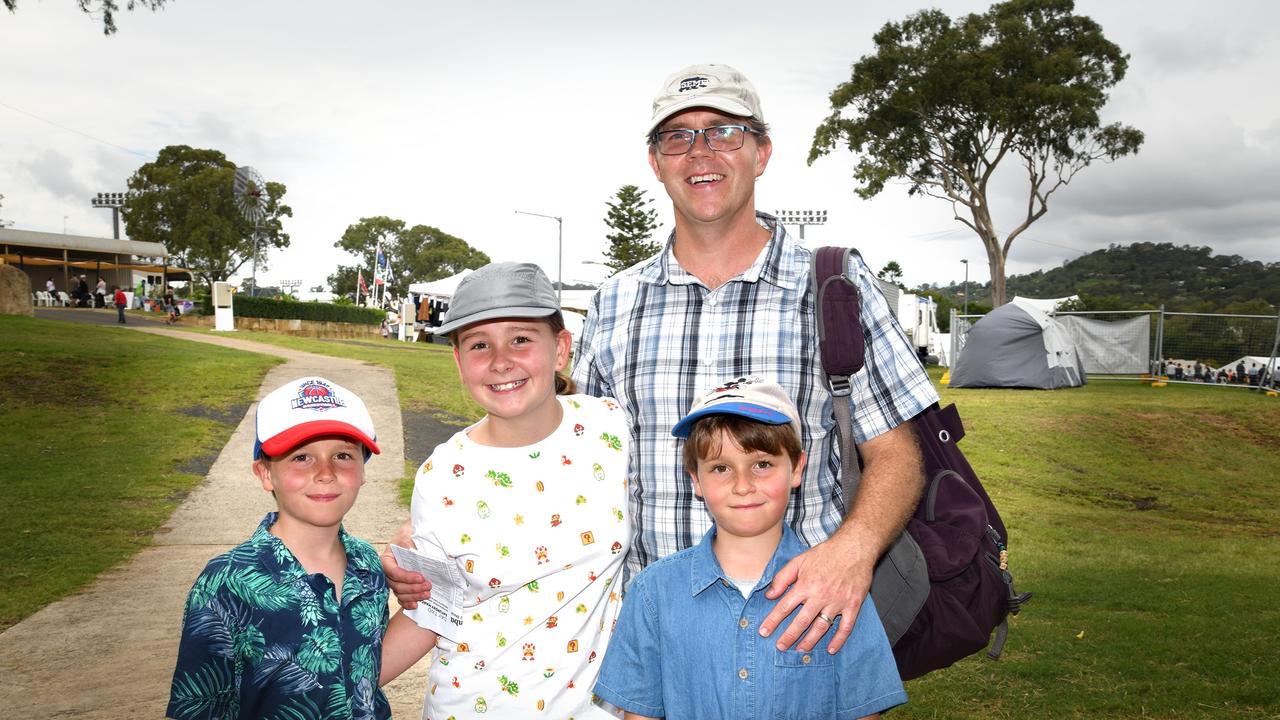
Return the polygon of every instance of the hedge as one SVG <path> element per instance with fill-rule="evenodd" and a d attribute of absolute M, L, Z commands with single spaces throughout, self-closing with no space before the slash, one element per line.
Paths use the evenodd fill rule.
<path fill-rule="evenodd" d="M 234 314 L 238 316 L 274 319 L 297 319 L 313 321 L 343 322 L 370 325 L 379 325 L 387 315 L 381 310 L 350 305 L 341 305 L 313 302 L 303 302 L 251 296 L 237 293 L 233 300 Z M 202 303 L 202 313 L 209 315 L 214 314 L 211 302 L 206 296 Z"/>

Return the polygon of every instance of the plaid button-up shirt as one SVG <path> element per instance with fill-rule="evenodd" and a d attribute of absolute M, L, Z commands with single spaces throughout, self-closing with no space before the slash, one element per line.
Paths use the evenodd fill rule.
<path fill-rule="evenodd" d="M 609 279 L 594 297 L 582 335 L 573 377 L 582 393 L 616 398 L 627 413 L 632 435 L 629 491 L 635 539 L 627 562 L 631 577 L 649 563 L 695 544 L 711 526 L 712 519 L 695 495 L 681 462 L 682 441 L 670 435 L 671 428 L 687 413 L 695 399 L 724 381 L 748 374 L 775 380 L 790 392 L 801 414 L 808 465 L 788 509 L 787 522 L 810 546 L 828 538 L 842 522 L 845 504 L 838 480 L 840 463 L 832 401 L 818 355 L 818 339 L 810 279 L 810 251 L 798 245 L 772 215 L 757 212 L 757 221 L 773 234 L 752 267 L 714 290 L 681 268 L 672 251 L 674 232 L 663 252 Z M 854 254 L 848 272 L 861 291 L 861 320 L 866 341 L 864 369 L 852 377 L 853 430 L 858 443 L 873 438 L 911 418 L 939 399 L 864 261 Z"/>

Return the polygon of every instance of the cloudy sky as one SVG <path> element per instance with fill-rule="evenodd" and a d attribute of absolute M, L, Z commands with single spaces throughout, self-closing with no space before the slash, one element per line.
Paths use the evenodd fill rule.
<path fill-rule="evenodd" d="M 668 4 L 559 0 L 473 3 L 173 0 L 160 12 L 121 13 L 117 36 L 103 37 L 99 19 L 79 13 L 73 0 L 19 0 L 16 15 L 0 10 L 0 217 L 23 229 L 111 236 L 110 213 L 89 207 L 96 192 L 123 191 L 127 177 L 167 144 L 213 148 L 287 186 L 292 247 L 272 254 L 259 284 L 297 278 L 305 286 L 322 284 L 337 264 L 355 260 L 332 246 L 347 226 L 365 216 L 384 215 L 438 227 L 503 260 L 530 260 L 557 274 L 557 223 L 515 213 L 520 210 L 564 217 L 563 276 L 566 281 L 599 281 L 605 241 L 605 204 L 622 184 L 637 184 L 658 200 L 663 239 L 671 228 L 669 203 L 646 163 L 643 137 L 652 97 L 668 74 L 695 62 L 723 62 L 743 70 L 758 86 L 776 150 L 756 194 L 759 209 L 827 209 L 829 224 L 805 230 L 808 244 L 854 244 L 875 268 L 898 260 L 909 283 L 961 281 L 967 257 L 972 280 L 987 280 L 985 256 L 975 235 L 952 219 L 950 205 L 893 187 L 868 202 L 853 194 L 852 156 L 844 153 L 804 163 L 814 129 L 829 112 L 827 96 L 872 47 L 871 36 L 880 26 L 926 6 L 911 2 L 796 1 Z M 1191 244 L 1271 262 L 1280 260 L 1280 26 L 1280 5 L 1269 0 L 1149 3 L 1078 0 L 1077 11 L 1093 17 L 1132 58 L 1128 76 L 1114 91 L 1104 119 L 1134 125 L 1147 134 L 1139 155 L 1087 169 L 1053 198 L 1049 213 L 1014 243 L 1010 274 L 1045 268 L 1110 244 L 1152 241 Z M 1013 226 L 1023 201 L 1015 165 L 992 205 L 1002 226 Z M 987 9 L 989 2 L 935 2 L 951 15 Z"/>

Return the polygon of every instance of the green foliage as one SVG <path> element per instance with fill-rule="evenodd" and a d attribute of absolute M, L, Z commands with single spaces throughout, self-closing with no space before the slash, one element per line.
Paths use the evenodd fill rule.
<path fill-rule="evenodd" d="M 637 186 L 628 184 L 621 187 L 615 195 L 616 202 L 607 200 L 608 212 L 604 223 L 614 231 L 607 235 L 610 245 L 604 256 L 606 265 L 615 273 L 633 265 L 661 251 L 661 244 L 648 240 L 660 225 L 657 221 L 657 211 L 650 207 L 653 202 L 652 198 L 645 198 L 646 191 L 640 190 Z"/>
<path fill-rule="evenodd" d="M 172 145 L 162 149 L 155 161 L 142 165 L 128 181 L 129 196 L 120 210 L 132 239 L 163 243 L 170 254 L 171 263 L 189 269 L 206 286 L 224 280 L 254 258 L 255 228 L 235 204 L 233 182 L 236 166 L 217 150 L 192 148 L 184 145 Z M 259 269 L 265 269 L 268 250 L 289 247 L 289 235 L 282 230 L 282 217 L 292 216 L 292 209 L 280 201 L 287 190 L 281 183 L 267 182 L 265 188 L 267 195 L 264 218 L 258 223 L 256 243 Z"/>
<path fill-rule="evenodd" d="M 279 299 L 263 297 L 253 297 L 243 294 L 237 294 L 232 304 L 236 316 L 277 319 L 298 319 L 312 321 L 344 322 L 378 326 L 386 317 L 384 312 L 378 309 L 361 307 L 348 304 L 344 305 Z"/>
<path fill-rule="evenodd" d="M 875 35 L 876 53 L 862 57 L 853 67 L 851 79 L 835 88 L 830 97 L 832 114 L 817 127 L 808 162 L 843 146 L 859 155 L 854 174 L 861 198 L 874 197 L 893 179 L 906 180 L 909 194 L 927 194 L 952 203 L 956 219 L 974 231 L 985 245 L 991 270 L 993 306 L 1004 303 L 1004 262 L 1013 240 L 1047 211 L 1049 196 L 1095 160 L 1111 160 L 1136 152 L 1144 140 L 1141 131 L 1117 123 L 1102 128 L 1099 115 L 1108 98 L 1106 91 L 1124 78 L 1128 59 L 1091 18 L 1073 14 L 1073 0 L 1011 0 L 994 5 L 985 14 L 972 14 L 953 20 L 939 10 L 920 11 L 899 23 L 889 22 Z M 1010 154 L 1019 158 L 1029 179 L 1025 216 L 1001 239 L 986 192 L 995 169 Z"/>
<path fill-rule="evenodd" d="M 119 0 L 75 0 L 81 11 L 87 14 L 101 14 L 103 23 L 103 34 L 109 36 L 116 33 L 115 15 L 120 9 Z M 165 4 L 166 0 L 125 0 L 125 6 L 127 10 L 131 11 L 139 7 L 154 11 L 159 9 Z M 3 0 L 4 7 L 12 12 L 16 12 L 17 0 Z"/>
<path fill-rule="evenodd" d="M 14 223 L 11 221 L 7 221 L 0 217 L 0 228 L 8 227 Z M 4 206 L 3 205 L 3 201 L 4 195 L 0 193 L 0 207 Z M 5 1 L 8 2 L 8 0 Z"/>
<path fill-rule="evenodd" d="M 1153 309 L 1163 305 L 1170 312 L 1216 312 L 1275 315 L 1280 304 L 1280 264 L 1247 260 L 1237 255 L 1214 255 L 1210 247 L 1141 242 L 1125 246 L 1114 245 L 1068 261 L 1059 267 L 1008 278 L 1007 285 L 1010 294 L 1040 298 L 1061 297 L 1077 294 L 1082 298 L 1075 310 L 1118 310 Z"/>
<path fill-rule="evenodd" d="M 380 243 L 388 262 L 387 289 L 392 295 L 406 296 L 409 283 L 435 280 L 451 276 L 465 269 L 475 269 L 490 262 L 489 257 L 463 240 L 431 226 L 419 225 L 408 227 L 404 221 L 383 216 L 361 218 L 358 223 L 348 226 L 341 239 L 333 245 L 349 252 L 360 259 L 356 266 L 341 266 L 326 279 L 334 294 L 341 296 L 354 296 L 357 285 L 357 268 L 362 270 L 366 286 L 372 291 L 374 284 L 373 272 L 376 248 Z"/>
<path fill-rule="evenodd" d="M 900 285 L 900 281 L 903 274 L 903 270 L 897 262 L 891 260 L 881 269 L 877 275 L 878 278 L 885 280 L 891 283 Z"/>
<path fill-rule="evenodd" d="M 44 605 L 70 593 L 146 545 L 183 497 L 204 479 L 204 470 L 228 441 L 269 369 L 283 359 L 105 327 L 0 315 L 0 431 L 10 444 L 3 470 L 8 501 L 0 505 L 0 525 L 6 528 L 6 541 L 0 545 L 0 628 L 7 627 Z"/>

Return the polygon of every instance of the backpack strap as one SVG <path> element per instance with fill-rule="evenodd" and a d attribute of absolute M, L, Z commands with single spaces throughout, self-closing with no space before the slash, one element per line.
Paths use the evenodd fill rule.
<path fill-rule="evenodd" d="M 850 257 L 857 250 L 838 247 L 820 247 L 811 256 L 811 287 L 815 305 L 819 344 L 819 352 L 829 388 L 832 394 L 842 468 L 841 487 L 847 510 L 851 508 L 860 476 L 852 428 L 851 407 L 851 376 L 863 368 L 865 347 L 860 320 L 860 301 L 858 288 L 846 275 Z"/>

